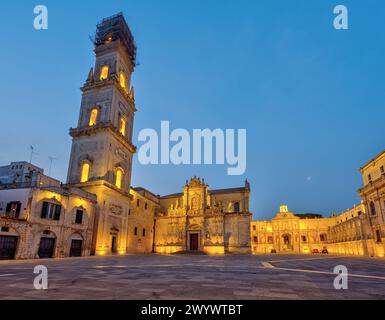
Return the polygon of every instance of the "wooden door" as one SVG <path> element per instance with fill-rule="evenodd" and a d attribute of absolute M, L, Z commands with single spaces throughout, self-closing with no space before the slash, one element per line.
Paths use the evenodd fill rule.
<path fill-rule="evenodd" d="M 199 234 L 190 234 L 190 251 L 198 251 L 199 249 Z"/>

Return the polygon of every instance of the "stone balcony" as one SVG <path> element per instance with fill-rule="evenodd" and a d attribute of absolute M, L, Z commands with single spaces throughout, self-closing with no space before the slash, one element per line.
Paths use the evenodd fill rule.
<path fill-rule="evenodd" d="M 381 177 L 371 181 L 364 186 L 359 189 L 358 190 L 359 195 L 362 197 L 367 193 L 372 191 L 373 190 L 378 189 L 382 187 L 385 187 L 385 174 L 382 174 Z"/>

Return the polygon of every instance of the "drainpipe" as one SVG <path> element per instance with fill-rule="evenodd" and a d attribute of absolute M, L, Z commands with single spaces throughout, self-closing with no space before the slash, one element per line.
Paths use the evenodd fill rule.
<path fill-rule="evenodd" d="M 153 255 L 155 252 L 155 247 L 156 231 L 156 219 L 154 216 L 153 223 L 153 236 L 152 251 Z"/>

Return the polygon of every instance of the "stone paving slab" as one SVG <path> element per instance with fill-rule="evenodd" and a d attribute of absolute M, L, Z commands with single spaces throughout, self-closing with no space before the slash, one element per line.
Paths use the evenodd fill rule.
<path fill-rule="evenodd" d="M 131 256 L 95 257 L 76 259 L 0 262 L 0 299 L 10 300 L 15 299 L 89 299 L 93 300 L 130 299 L 168 300 L 201 299 L 213 300 L 218 299 L 244 300 L 277 299 L 307 299 L 385 299 L 385 260 L 323 256 L 321 257 L 292 255 L 288 256 L 275 255 L 259 256 L 199 256 L 177 255 L 173 256 L 151 255 L 143 256 L 129 255 Z M 349 278 L 349 290 L 337 291 L 333 286 L 335 275 L 332 273 L 335 265 L 344 265 L 357 276 Z M 38 291 L 33 288 L 34 275 L 33 270 L 36 265 L 46 265 L 49 272 L 49 291 Z M 264 262 L 269 262 L 272 268 L 267 268 Z M 378 277 L 372 279 L 364 276 Z"/>

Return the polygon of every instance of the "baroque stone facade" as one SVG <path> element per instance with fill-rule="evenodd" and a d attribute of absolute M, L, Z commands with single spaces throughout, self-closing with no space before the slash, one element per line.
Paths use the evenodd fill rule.
<path fill-rule="evenodd" d="M 339 255 L 365 256 L 383 258 L 385 250 L 385 242 L 376 231 L 378 227 L 374 227 L 372 223 L 366 207 L 363 202 L 362 203 L 338 215 L 333 215 L 329 218 L 296 216 L 292 212 L 288 212 L 287 206 L 282 206 L 280 211 L 272 221 L 256 221 L 251 223 L 251 230 L 252 250 L 253 254 L 260 254 L 281 253 L 306 254 L 323 253 Z"/>
<path fill-rule="evenodd" d="M 156 217 L 155 252 L 162 253 L 169 253 L 189 251 L 200 251 L 210 254 L 241 253 L 250 253 L 250 224 L 252 216 L 249 210 L 250 186 L 247 181 L 244 188 L 217 190 L 210 190 L 205 181 L 195 177 L 188 181 L 183 189 L 183 193 L 160 197 L 160 212 Z"/>
<path fill-rule="evenodd" d="M 385 256 L 385 151 L 384 151 L 370 161 L 361 168 L 361 172 L 363 180 L 363 187 L 358 191 L 363 200 L 367 214 L 368 236 L 371 240 L 371 244 L 368 249 L 370 255 Z"/>
<path fill-rule="evenodd" d="M 302 219 L 289 211 L 287 206 L 281 206 L 280 211 L 272 221 L 262 221 L 252 222 L 251 227 L 252 244 L 253 254 L 259 254 L 282 253 L 300 253 L 307 254 L 317 250 L 321 253 L 327 243 L 328 237 L 328 228 L 333 225 L 334 221 L 332 218 L 306 219 Z"/>

